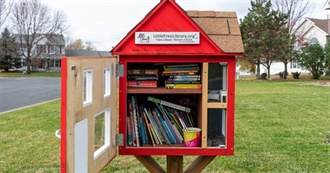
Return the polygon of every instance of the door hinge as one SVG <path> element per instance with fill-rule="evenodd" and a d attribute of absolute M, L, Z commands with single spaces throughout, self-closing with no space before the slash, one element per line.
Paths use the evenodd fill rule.
<path fill-rule="evenodd" d="M 116 77 L 123 77 L 124 75 L 124 65 L 122 64 L 117 64 L 116 67 Z"/>
<path fill-rule="evenodd" d="M 116 146 L 123 146 L 123 134 L 116 134 Z"/>

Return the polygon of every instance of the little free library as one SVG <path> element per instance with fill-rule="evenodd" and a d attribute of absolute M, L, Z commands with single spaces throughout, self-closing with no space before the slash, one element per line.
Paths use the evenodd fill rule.
<path fill-rule="evenodd" d="M 62 173 L 83 172 L 100 172 L 117 154 L 134 156 L 151 172 L 200 172 L 217 156 L 229 156 L 234 154 L 234 127 L 235 77 L 236 57 L 244 54 L 243 45 L 236 12 L 200 11 L 185 11 L 173 0 L 161 0 L 111 51 L 112 57 L 63 57 L 62 62 L 61 101 L 61 164 L 60 169 Z M 188 165 L 186 170 L 183 170 L 183 156 L 198 156 L 195 161 Z M 151 156 L 165 156 L 167 167 L 163 169 Z"/>

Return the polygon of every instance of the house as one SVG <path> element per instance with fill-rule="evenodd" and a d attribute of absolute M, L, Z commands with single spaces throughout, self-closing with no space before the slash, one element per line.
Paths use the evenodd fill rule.
<path fill-rule="evenodd" d="M 59 35 L 57 34 L 53 35 L 45 34 L 46 35 L 41 35 L 40 38 L 35 45 L 32 50 L 31 55 L 33 60 L 32 61 L 32 70 L 37 71 L 60 71 L 61 63 L 61 59 L 65 54 L 65 40 L 63 35 Z M 16 42 L 22 54 L 27 54 L 27 49 L 25 44 L 25 40 L 20 40 L 25 38 L 17 34 L 14 34 L 15 38 L 16 38 Z M 23 70 L 24 69 L 26 69 L 26 63 L 25 57 L 21 54 Z"/>
<path fill-rule="evenodd" d="M 330 30 L 330 19 L 324 19 L 306 18 L 298 27 L 295 33 L 295 34 L 298 39 L 298 45 L 303 42 L 315 43 L 317 42 L 321 44 L 323 47 L 326 43 L 326 41 L 329 36 Z M 297 61 L 293 61 L 288 63 L 287 68 L 289 74 L 291 74 L 291 72 L 300 72 L 306 74 L 310 72 L 300 66 Z M 281 62 L 273 62 L 270 69 L 270 74 L 273 75 L 277 74 L 284 71 L 284 64 Z M 261 73 L 267 73 L 267 69 L 265 67 L 261 66 Z M 328 0 L 329 3 L 330 0 Z"/>
<path fill-rule="evenodd" d="M 325 11 L 326 10 L 330 10 L 330 0 L 327 0 L 324 6 Z"/>

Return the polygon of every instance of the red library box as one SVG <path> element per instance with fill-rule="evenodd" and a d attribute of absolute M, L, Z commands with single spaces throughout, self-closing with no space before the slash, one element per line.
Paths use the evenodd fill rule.
<path fill-rule="evenodd" d="M 117 155 L 134 155 L 149 171 L 166 172 L 149 156 L 156 155 L 168 156 L 167 164 L 168 172 L 182 172 L 182 157 L 189 155 L 199 156 L 194 163 L 189 166 L 186 171 L 202 169 L 217 156 L 234 155 L 234 113 L 236 57 L 243 55 L 243 46 L 239 29 L 236 13 L 232 12 L 198 11 L 185 11 L 172 0 L 163 0 L 147 14 L 145 18 L 131 30 L 121 42 L 111 50 L 112 57 L 63 57 L 62 62 L 61 127 L 61 172 L 99 172 Z M 172 167 L 169 163 L 178 162 L 179 167 Z M 206 165 L 202 168 L 197 167 L 202 163 Z"/>

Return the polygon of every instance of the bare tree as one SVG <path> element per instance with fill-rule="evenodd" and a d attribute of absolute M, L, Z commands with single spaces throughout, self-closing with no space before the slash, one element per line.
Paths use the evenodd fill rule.
<path fill-rule="evenodd" d="M 272 0 L 273 5 L 273 9 L 274 8 L 280 12 L 288 15 L 286 27 L 288 28 L 288 31 L 289 37 L 287 37 L 287 45 L 286 43 L 282 50 L 286 50 L 284 54 L 279 54 L 278 60 L 282 62 L 283 62 L 284 68 L 284 79 L 286 79 L 286 75 L 288 74 L 287 69 L 287 65 L 293 58 L 295 54 L 293 47 L 295 38 L 297 37 L 293 34 L 296 32 L 298 26 L 305 18 L 307 16 L 312 12 L 314 8 L 312 4 L 312 1 L 308 0 Z"/>
<path fill-rule="evenodd" d="M 52 15 L 51 9 L 41 3 L 40 0 L 21 0 L 18 2 L 14 3 L 12 13 L 12 21 L 14 30 L 17 34 L 18 41 L 20 45 L 22 56 L 26 59 L 27 69 L 27 73 L 31 73 L 31 64 L 34 59 L 38 58 L 41 53 L 36 51 L 36 47 L 41 44 L 48 45 L 53 36 L 64 32 L 69 28 L 66 24 L 66 17 L 63 12 L 59 11 L 55 11 Z"/>
<path fill-rule="evenodd" d="M 10 13 L 11 7 L 12 9 L 12 4 L 14 3 L 10 2 L 6 2 L 6 0 L 0 0 L 0 28 L 2 27 Z"/>
<path fill-rule="evenodd" d="M 312 12 L 314 8 L 312 4 L 313 2 L 309 0 L 272 0 L 273 7 L 280 12 L 288 15 L 289 16 L 288 19 L 287 26 L 289 29 L 289 33 L 291 34 L 295 32 L 297 28 L 297 24 L 298 26 L 302 21 L 307 16 Z"/>

